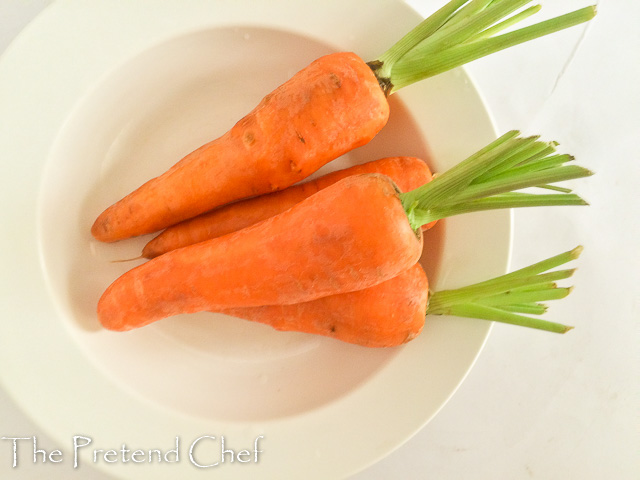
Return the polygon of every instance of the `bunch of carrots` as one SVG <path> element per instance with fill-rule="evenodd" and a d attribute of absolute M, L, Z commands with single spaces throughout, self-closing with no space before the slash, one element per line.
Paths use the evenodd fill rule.
<path fill-rule="evenodd" d="M 384 126 L 390 113 L 387 97 L 403 87 L 497 51 L 591 20 L 595 14 L 593 6 L 506 33 L 500 33 L 539 10 L 538 6 L 522 9 L 530 0 L 453 0 L 429 17 L 378 58 L 367 63 L 353 53 L 343 52 L 321 57 L 265 97 L 258 106 L 223 135 L 189 154 L 161 175 L 148 181 L 99 215 L 90 231 L 96 239 L 107 242 L 163 231 L 143 248 L 142 256 L 149 260 L 116 279 L 101 296 L 97 308 L 99 321 L 109 330 L 126 331 L 178 314 L 211 310 L 270 325 L 277 329 L 318 334 L 369 347 L 397 346 L 415 338 L 422 330 L 426 315 L 456 315 L 503 322 L 563 333 L 570 327 L 533 317 L 546 311 L 543 301 L 565 297 L 570 291 L 554 282 L 571 277 L 573 270 L 548 271 L 578 257 L 581 247 L 509 274 L 456 290 L 430 292 L 426 275 L 417 260 L 423 255 L 422 235 L 437 221 L 450 216 L 494 209 L 562 205 L 585 205 L 584 199 L 555 183 L 591 175 L 590 171 L 571 163 L 572 156 L 556 153 L 557 144 L 510 131 L 447 171 L 434 177 L 423 160 L 411 157 L 384 158 L 326 175 L 313 181 L 300 182 L 331 160 L 370 141 Z"/>

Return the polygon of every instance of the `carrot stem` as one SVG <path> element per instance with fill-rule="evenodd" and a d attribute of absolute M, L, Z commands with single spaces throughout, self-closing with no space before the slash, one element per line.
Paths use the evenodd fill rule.
<path fill-rule="evenodd" d="M 413 225 L 425 225 L 437 219 L 468 213 L 499 209 L 534 207 L 559 206 L 574 206 L 589 205 L 583 199 L 574 194 L 560 194 L 556 195 L 548 194 L 527 194 L 523 193 L 516 197 L 499 196 L 497 195 L 491 198 L 471 201 L 461 205 L 455 205 L 450 207 L 434 208 L 427 211 L 417 208 L 414 209 L 408 213 L 409 222 Z"/>
<path fill-rule="evenodd" d="M 564 333 L 573 328 L 561 324 L 520 314 L 540 315 L 546 312 L 547 307 L 539 302 L 564 298 L 571 292 L 572 288 L 559 288 L 554 281 L 571 277 L 576 269 L 568 269 L 551 272 L 547 271 L 577 258 L 582 251 L 582 246 L 572 250 L 502 276 L 462 288 L 431 293 L 426 315 L 449 315 L 490 320 L 559 333 Z"/>
<path fill-rule="evenodd" d="M 465 304 L 463 303 L 452 306 L 447 313 L 449 315 L 487 320 L 547 331 L 555 333 L 565 333 L 573 328 L 559 323 L 547 321 L 541 319 L 529 317 L 497 308 L 484 306 L 477 304 Z"/>
<path fill-rule="evenodd" d="M 594 5 L 526 27 L 498 35 L 502 31 L 537 13 L 542 7 L 536 5 L 514 14 L 532 0 L 452 0 L 417 26 L 377 59 L 369 63 L 387 94 L 393 93 L 399 89 L 421 80 L 444 72 L 490 54 L 588 21 L 594 17 L 597 11 Z"/>
<path fill-rule="evenodd" d="M 451 169 L 436 177 L 429 183 L 408 192 L 402 193 L 400 197 L 412 227 L 416 230 L 423 225 L 439 219 L 465 213 L 497 209 L 543 206 L 588 205 L 583 199 L 566 189 L 560 189 L 558 193 L 544 194 L 515 191 L 535 187 L 549 190 L 552 183 L 589 176 L 593 173 L 580 166 L 563 164 L 574 159 L 569 155 L 554 155 L 557 142 L 542 142 L 536 137 L 521 138 L 518 131 L 510 131 Z"/>
<path fill-rule="evenodd" d="M 545 289 L 521 292 L 515 292 L 509 291 L 501 294 L 483 298 L 476 300 L 476 303 L 481 305 L 497 307 L 507 304 L 531 303 L 565 298 L 570 293 L 571 289 L 566 288 L 553 287 L 549 289 Z"/>
<path fill-rule="evenodd" d="M 427 18 L 403 37 L 386 52 L 376 60 L 385 67 L 380 73 L 387 78 L 390 74 L 390 67 L 405 54 L 431 35 L 450 19 L 456 10 L 469 0 L 453 0 Z"/>
<path fill-rule="evenodd" d="M 548 310 L 546 306 L 542 304 L 536 303 L 532 303 L 528 304 L 524 304 L 502 305 L 501 309 L 508 312 L 517 313 L 527 314 L 532 315 L 540 315 L 544 314 Z"/>
<path fill-rule="evenodd" d="M 541 5 L 534 5 L 519 13 L 514 15 L 499 23 L 489 28 L 478 34 L 474 39 L 488 38 L 505 29 L 516 24 L 525 19 L 533 15 L 541 10 Z"/>
<path fill-rule="evenodd" d="M 552 185 L 540 185 L 539 188 L 565 193 L 570 193 L 571 189 L 566 188 Z"/>

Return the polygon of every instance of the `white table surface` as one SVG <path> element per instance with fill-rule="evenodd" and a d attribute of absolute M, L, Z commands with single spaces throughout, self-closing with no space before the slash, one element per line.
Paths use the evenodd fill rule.
<path fill-rule="evenodd" d="M 580 27 L 473 63 L 467 67 L 490 108 L 500 132 L 515 128 L 557 140 L 597 175 L 580 182 L 580 194 L 592 204 L 588 208 L 533 209 L 515 212 L 512 268 L 517 268 L 581 244 L 586 248 L 573 281 L 576 290 L 564 301 L 551 306 L 554 318 L 577 327 L 564 337 L 496 324 L 479 359 L 464 383 L 434 420 L 400 448 L 375 465 L 353 477 L 358 480 L 397 479 L 540 479 L 587 480 L 640 478 L 640 442 L 638 320 L 640 316 L 639 194 L 640 168 L 640 35 L 637 28 L 640 4 L 622 0 L 600 0 L 598 18 L 586 29 Z M 49 464 L 12 469 L 10 443 L 0 442 L 0 479 L 109 479 L 104 473 L 88 469 L 72 471 Z M 0 53 L 11 41 L 51 0 L 1 0 L 0 5 Z M 55 447 L 39 427 L 30 421 L 4 390 L 0 389 L 0 436 L 36 436 L 43 449 Z M 545 1 L 545 12 L 564 12 L 590 4 L 581 0 Z M 410 4 L 425 16 L 443 2 L 433 0 L 409 0 Z"/>

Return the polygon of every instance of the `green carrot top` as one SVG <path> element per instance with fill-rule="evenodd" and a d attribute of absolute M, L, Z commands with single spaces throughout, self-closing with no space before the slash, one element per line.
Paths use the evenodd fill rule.
<path fill-rule="evenodd" d="M 510 131 L 444 173 L 436 176 L 432 181 L 411 191 L 399 194 L 412 228 L 416 231 L 423 225 L 439 219 L 469 212 L 508 208 L 562 205 L 588 205 L 585 201 L 568 189 L 551 185 L 553 183 L 592 175 L 591 171 L 576 165 L 564 165 L 575 158 L 566 154 L 556 154 L 557 142 L 541 142 L 538 137 L 521 137 L 519 131 Z M 515 191 L 531 187 L 537 187 L 554 193 L 536 193 Z"/>
<path fill-rule="evenodd" d="M 524 42 L 574 26 L 590 20 L 596 15 L 596 9 L 594 5 L 520 29 L 497 35 L 500 32 L 536 13 L 542 8 L 538 4 L 515 13 L 520 8 L 531 2 L 531 0 L 452 0 L 409 32 L 387 51 L 369 64 L 376 75 L 381 86 L 387 95 L 401 88 L 421 80 L 452 69 L 479 58 Z"/>
<path fill-rule="evenodd" d="M 547 271 L 577 258 L 583 250 L 581 246 L 569 251 L 499 277 L 458 289 L 439 291 L 430 295 L 429 303 L 426 311 L 427 315 L 448 315 L 489 320 L 559 333 L 565 333 L 574 328 L 527 315 L 540 315 L 546 312 L 547 306 L 539 302 L 564 298 L 571 292 L 571 288 L 559 288 L 555 282 L 572 276 L 576 269 Z"/>

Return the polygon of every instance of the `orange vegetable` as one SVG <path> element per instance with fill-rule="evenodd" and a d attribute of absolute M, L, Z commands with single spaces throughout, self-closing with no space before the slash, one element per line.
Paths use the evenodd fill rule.
<path fill-rule="evenodd" d="M 519 270 L 481 283 L 454 290 L 442 291 L 430 294 L 427 277 L 422 267 L 418 264 L 394 278 L 364 290 L 330 296 L 296 305 L 277 305 L 246 308 L 229 309 L 224 312 L 229 315 L 269 325 L 280 331 L 294 331 L 326 336 L 342 341 L 368 347 L 391 347 L 403 344 L 417 337 L 425 325 L 425 315 L 451 315 L 495 321 L 564 334 L 573 327 L 523 315 L 539 315 L 546 312 L 546 306 L 538 302 L 563 298 L 570 293 L 571 288 L 559 288 L 555 282 L 572 276 L 575 269 L 542 273 L 579 257 L 583 247 L 578 247 L 572 250 Z"/>
<path fill-rule="evenodd" d="M 311 195 L 348 176 L 365 173 L 379 173 L 389 176 L 403 192 L 411 190 L 430 181 L 432 177 L 431 172 L 424 161 L 415 157 L 388 157 L 327 174 L 314 180 L 289 187 L 281 191 L 248 199 L 223 206 L 201 215 L 174 225 L 168 228 L 145 245 L 141 256 L 148 258 L 152 258 L 172 250 L 227 234 L 236 231 L 283 212 Z M 423 231 L 433 226 L 434 221 L 423 227 Z"/>
<path fill-rule="evenodd" d="M 387 122 L 389 111 L 386 96 L 421 79 L 435 75 L 491 53 L 591 19 L 596 11 L 591 7 L 519 30 L 496 36 L 498 32 L 538 10 L 532 8 L 503 20 L 528 1 L 518 0 L 491 2 L 453 0 L 410 32 L 376 60 L 367 63 L 352 53 L 338 53 L 321 57 L 264 98 L 258 106 L 224 135 L 192 152 L 163 174 L 149 181 L 104 211 L 94 222 L 91 231 L 96 240 L 110 242 L 157 231 L 230 202 L 285 188 L 305 178 L 323 165 L 346 152 L 370 141 Z"/>
<path fill-rule="evenodd" d="M 420 264 L 417 264 L 395 277 L 382 283 L 359 291 L 328 296 L 303 303 L 291 305 L 277 305 L 229 309 L 222 312 L 232 316 L 269 325 L 278 330 L 285 331 L 294 331 L 326 336 L 338 339 L 342 341 L 369 347 L 390 347 L 405 343 L 416 337 L 423 329 L 428 298 L 428 282 L 426 274 Z"/>
<path fill-rule="evenodd" d="M 168 252 L 127 272 L 110 285 L 98 303 L 98 318 L 106 328 L 120 330 L 139 327 L 168 316 L 207 310 L 219 311 L 231 308 L 300 303 L 332 295 L 365 289 L 395 277 L 415 264 L 422 253 L 421 226 L 447 216 L 490 209 L 552 205 L 585 205 L 584 201 L 573 193 L 540 194 L 511 192 L 514 188 L 549 187 L 549 183 L 591 175 L 589 171 L 574 165 L 564 165 L 571 157 L 567 155 L 552 155 L 557 144 L 541 142 L 536 137 L 518 138 L 518 131 L 506 134 L 453 168 L 417 189 L 402 194 L 388 177 L 378 174 L 368 174 L 349 176 L 307 198 L 284 212 L 236 232 Z"/>
<path fill-rule="evenodd" d="M 109 242 L 156 231 L 233 201 L 282 189 L 302 180 L 333 159 L 371 140 L 386 123 L 389 113 L 388 104 L 372 70 L 353 53 L 341 53 L 320 58 L 263 99 L 258 106 L 224 135 L 189 154 L 165 173 L 151 180 L 103 212 L 93 224 L 92 233 L 96 239 Z"/>
<path fill-rule="evenodd" d="M 127 272 L 113 283 L 102 296 L 98 304 L 98 319 L 109 329 L 135 328 L 171 315 L 208 310 L 221 310 L 232 307 L 298 303 L 333 294 L 363 289 L 394 277 L 417 262 L 421 254 L 422 238 L 409 224 L 395 187 L 387 177 L 371 174 L 348 177 L 308 198 L 287 211 L 252 226 L 227 235 L 166 253 Z M 367 210 L 376 215 L 363 214 Z"/>

